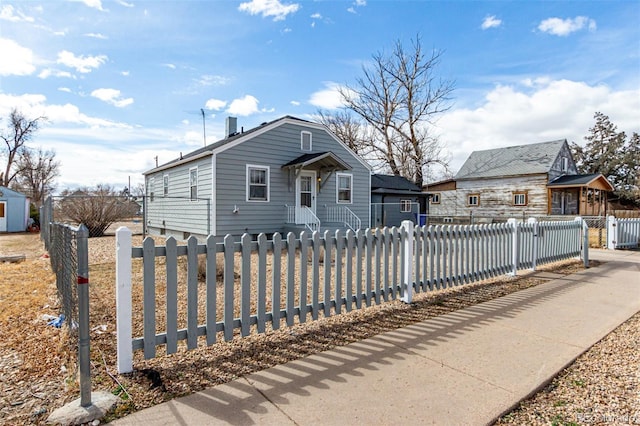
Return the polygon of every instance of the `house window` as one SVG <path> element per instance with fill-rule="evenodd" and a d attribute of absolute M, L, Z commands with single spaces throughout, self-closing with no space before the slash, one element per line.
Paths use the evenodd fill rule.
<path fill-rule="evenodd" d="M 513 202 L 514 206 L 526 206 L 527 204 L 527 194 L 525 193 L 514 193 L 513 196 Z"/>
<path fill-rule="evenodd" d="M 304 151 L 311 151 L 312 149 L 312 133 L 307 131 L 302 131 L 301 134 L 301 150 Z"/>
<path fill-rule="evenodd" d="M 435 193 L 431 195 L 431 204 L 440 204 L 440 195 L 439 193 Z"/>
<path fill-rule="evenodd" d="M 467 200 L 467 205 L 470 206 L 479 206 L 480 202 L 480 195 L 478 194 L 469 194 Z"/>
<path fill-rule="evenodd" d="M 189 175 L 190 195 L 190 200 L 197 200 L 198 194 L 198 171 L 197 167 L 195 168 L 191 168 L 189 171 Z"/>
<path fill-rule="evenodd" d="M 400 211 L 403 213 L 410 213 L 412 210 L 412 204 L 411 200 L 401 200 L 400 203 Z"/>
<path fill-rule="evenodd" d="M 168 196 L 169 190 L 169 175 L 167 174 L 166 173 L 163 177 L 163 196 L 166 197 Z"/>
<path fill-rule="evenodd" d="M 147 193 L 149 197 L 150 201 L 154 201 L 155 179 L 153 176 L 151 179 L 150 177 L 148 184 Z"/>
<path fill-rule="evenodd" d="M 246 171 L 247 201 L 269 201 L 269 167 L 252 165 L 247 165 Z"/>
<path fill-rule="evenodd" d="M 348 174 L 337 174 L 337 203 L 352 203 L 352 175 Z"/>
<path fill-rule="evenodd" d="M 561 161 L 562 159 L 561 169 L 564 173 L 565 172 L 568 170 L 568 158 L 566 157 L 562 157 Z"/>

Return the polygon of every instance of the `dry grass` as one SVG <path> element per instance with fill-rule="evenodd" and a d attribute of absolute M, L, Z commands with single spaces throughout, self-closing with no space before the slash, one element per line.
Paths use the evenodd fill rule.
<path fill-rule="evenodd" d="M 227 382 L 252 372 L 362 339 L 448 312 L 488 300 L 544 282 L 541 278 L 525 275 L 515 278 L 498 277 L 487 281 L 436 292 L 418 294 L 411 305 L 394 301 L 341 315 L 261 334 L 255 334 L 187 352 L 184 344 L 180 344 L 176 355 L 162 355 L 150 360 L 144 360 L 141 351 L 136 351 L 134 359 L 135 373 L 116 376 L 115 317 L 115 246 L 113 237 L 90 239 L 91 352 L 93 390 L 113 391 L 123 399 L 109 418 L 113 418 L 218 384 Z M 29 254 L 27 261 L 20 264 L 0 264 L 0 337 L 5 344 L 0 347 L 0 424 L 42 424 L 52 410 L 79 396 L 76 376 L 75 353 L 66 346 L 66 332 L 46 325 L 43 314 L 58 315 L 55 281 L 47 259 L 39 258 L 43 251 L 36 234 L 15 236 L 0 235 L 0 254 L 10 245 Z M 583 269 L 580 262 L 568 261 L 540 268 L 566 274 Z M 141 303 L 140 275 L 135 276 L 134 306 Z M 134 335 L 141 335 L 141 313 L 136 310 Z M 162 261 L 156 271 L 159 284 L 164 282 Z M 185 266 L 179 268 L 180 286 L 185 285 Z M 157 298 L 161 304 L 164 299 L 163 285 L 158 285 Z M 156 320 L 160 331 L 164 313 L 159 308 Z M 181 324 L 185 324 L 186 309 L 180 308 Z M 141 237 L 134 237 L 134 245 L 141 245 Z"/>

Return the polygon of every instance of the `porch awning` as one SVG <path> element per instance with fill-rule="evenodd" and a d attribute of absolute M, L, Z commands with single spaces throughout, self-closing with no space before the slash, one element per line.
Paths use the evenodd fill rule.
<path fill-rule="evenodd" d="M 343 161 L 333 153 L 329 151 L 330 152 L 326 152 L 305 154 L 297 158 L 282 166 L 282 169 L 289 170 L 289 191 L 292 191 L 294 183 L 303 169 L 308 170 L 314 170 L 318 172 L 319 176 L 319 190 L 321 190 L 334 172 L 339 171 L 352 170 L 351 166 Z"/>
<path fill-rule="evenodd" d="M 282 166 L 283 169 L 292 169 L 296 170 L 301 169 L 310 169 L 322 171 L 351 170 L 350 166 L 339 158 L 334 153 L 330 152 L 325 152 L 309 154 L 305 154 L 297 158 Z"/>
<path fill-rule="evenodd" d="M 547 184 L 548 188 L 569 188 L 584 187 L 612 192 L 614 188 L 602 174 L 597 173 L 595 174 L 573 175 L 566 175 L 559 177 Z"/>

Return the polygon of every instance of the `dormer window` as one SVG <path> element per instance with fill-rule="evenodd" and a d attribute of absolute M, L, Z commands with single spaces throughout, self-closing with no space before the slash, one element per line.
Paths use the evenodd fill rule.
<path fill-rule="evenodd" d="M 312 133 L 307 131 L 302 131 L 301 134 L 301 150 L 304 151 L 311 151 L 312 149 Z"/>

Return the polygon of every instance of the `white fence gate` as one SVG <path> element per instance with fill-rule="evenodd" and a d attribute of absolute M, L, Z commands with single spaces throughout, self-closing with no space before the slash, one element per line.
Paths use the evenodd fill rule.
<path fill-rule="evenodd" d="M 410 303 L 414 292 L 438 290 L 505 274 L 516 274 L 519 269 L 535 269 L 536 265 L 581 256 L 588 267 L 588 229 L 580 218 L 567 222 L 518 222 L 514 219 L 505 224 L 418 227 L 408 220 L 399 228 L 351 231 L 301 233 L 299 237 L 290 232 L 284 240 L 278 233 L 269 240 L 261 233 L 255 241 L 246 233 L 238 243 L 230 234 L 219 244 L 211 235 L 203 245 L 194 237 L 189 238 L 186 245 L 178 245 L 176 239 L 168 238 L 164 246 L 156 246 L 152 237 L 145 238 L 142 247 L 131 247 L 131 231 L 121 227 L 116 234 L 116 273 L 118 372 L 123 373 L 133 371 L 133 351 L 142 349 L 146 359 L 155 357 L 157 346 L 164 345 L 167 354 L 176 353 L 179 341 L 186 340 L 187 349 L 197 348 L 199 336 L 209 346 L 219 339 L 229 340 L 255 332 L 264 333 L 269 326 L 273 329 L 319 319 L 399 298 Z M 133 315 L 141 322 L 142 336 L 133 338 Z M 199 282 L 198 256 L 206 264 L 204 282 Z M 135 310 L 132 304 L 132 290 L 143 304 Z M 141 283 L 132 283 L 132 265 L 137 266 L 136 277 L 141 277 Z M 220 277 L 215 276 L 219 265 L 223 271 Z M 187 271 L 180 279 L 180 265 Z"/>
<path fill-rule="evenodd" d="M 607 248 L 610 249 L 633 248 L 639 247 L 640 241 L 640 218 L 616 218 L 610 215 L 607 219 Z"/>

